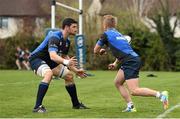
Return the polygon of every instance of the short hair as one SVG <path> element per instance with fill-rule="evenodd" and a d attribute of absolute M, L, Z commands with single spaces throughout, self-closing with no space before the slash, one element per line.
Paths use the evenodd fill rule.
<path fill-rule="evenodd" d="M 111 15 L 104 15 L 103 18 L 103 22 L 104 22 L 106 26 L 112 28 L 110 27 L 115 27 L 117 23 L 117 18 Z"/>
<path fill-rule="evenodd" d="M 71 18 L 65 18 L 62 23 L 62 29 L 64 29 L 66 25 L 67 26 L 71 26 L 71 24 L 77 24 L 79 23 L 75 20 Z"/>

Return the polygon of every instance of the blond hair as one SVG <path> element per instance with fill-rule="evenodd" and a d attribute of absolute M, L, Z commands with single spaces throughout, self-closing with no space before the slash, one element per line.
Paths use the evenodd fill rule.
<path fill-rule="evenodd" d="M 108 28 L 112 28 L 116 27 L 117 22 L 117 18 L 111 15 L 107 15 L 103 16 L 103 21 L 104 25 Z"/>

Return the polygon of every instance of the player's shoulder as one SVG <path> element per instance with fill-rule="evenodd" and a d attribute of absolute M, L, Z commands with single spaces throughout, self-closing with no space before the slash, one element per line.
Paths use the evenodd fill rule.
<path fill-rule="evenodd" d="M 107 35 L 106 32 L 102 32 L 104 33 L 100 34 L 100 38 L 103 39 L 107 39 Z"/>
<path fill-rule="evenodd" d="M 50 31 L 48 35 L 49 38 L 55 38 L 59 40 L 61 40 L 63 37 L 62 32 L 58 30 L 59 31 Z"/>

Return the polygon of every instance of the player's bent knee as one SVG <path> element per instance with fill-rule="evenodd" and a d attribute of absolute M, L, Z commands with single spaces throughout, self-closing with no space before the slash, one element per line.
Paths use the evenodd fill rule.
<path fill-rule="evenodd" d="M 114 84 L 117 88 L 119 85 L 119 84 L 117 80 L 115 78 L 114 83 Z"/>
<path fill-rule="evenodd" d="M 73 74 L 71 73 L 66 74 L 64 77 L 63 77 L 66 82 L 74 82 L 73 79 Z"/>
<path fill-rule="evenodd" d="M 114 80 L 114 85 L 117 87 L 122 86 L 124 84 L 122 83 L 117 79 Z"/>
<path fill-rule="evenodd" d="M 48 71 L 44 74 L 43 82 L 50 83 L 51 79 L 52 81 L 53 72 L 50 70 Z"/>
<path fill-rule="evenodd" d="M 51 70 L 47 70 L 44 75 L 44 77 L 52 77 L 53 76 L 53 72 Z"/>

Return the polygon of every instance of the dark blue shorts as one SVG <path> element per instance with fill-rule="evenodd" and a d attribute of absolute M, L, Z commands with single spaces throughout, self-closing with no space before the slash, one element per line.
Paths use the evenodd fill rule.
<path fill-rule="evenodd" d="M 25 61 L 25 59 L 21 57 L 17 59 L 21 62 Z"/>
<path fill-rule="evenodd" d="M 141 61 L 139 57 L 136 57 L 129 59 L 122 64 L 121 66 L 121 70 L 125 71 L 124 72 L 125 80 L 131 79 L 134 78 L 138 78 L 139 76 L 139 72 L 141 65 Z"/>
<path fill-rule="evenodd" d="M 31 59 L 30 57 L 29 63 L 30 61 L 30 65 L 32 69 L 33 70 L 37 71 L 37 70 L 42 64 L 46 64 L 52 69 L 58 66 L 58 64 L 51 60 L 47 61 L 39 58 L 35 58 Z"/>

